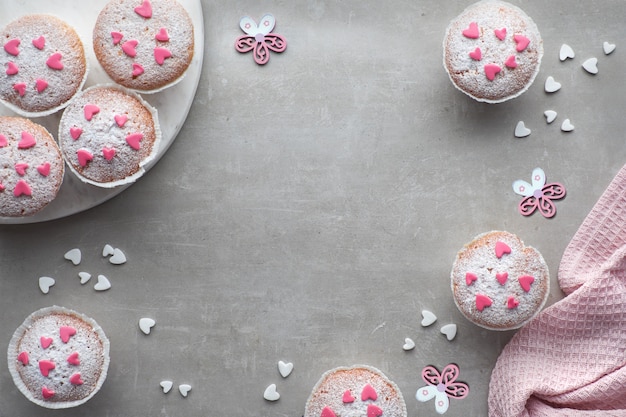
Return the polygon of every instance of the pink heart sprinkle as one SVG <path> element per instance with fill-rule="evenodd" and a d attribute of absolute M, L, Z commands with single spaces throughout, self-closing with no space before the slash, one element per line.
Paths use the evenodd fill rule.
<path fill-rule="evenodd" d="M 7 146 L 8 142 L 5 136 L 1 134 L 0 135 L 0 148 L 3 147 Z"/>
<path fill-rule="evenodd" d="M 15 171 L 19 174 L 17 175 L 24 176 L 26 173 L 26 169 L 30 166 L 26 163 L 17 163 L 14 165 Z"/>
<path fill-rule="evenodd" d="M 20 353 L 17 358 L 19 362 L 21 362 L 24 366 L 29 364 L 29 357 L 28 352 L 24 351 Z"/>
<path fill-rule="evenodd" d="M 505 66 L 512 69 L 517 67 L 516 57 L 513 55 L 512 55 L 508 57 L 505 63 Z"/>
<path fill-rule="evenodd" d="M 80 137 L 82 133 L 82 129 L 78 127 L 71 127 L 70 130 L 70 136 L 75 140 L 76 140 Z"/>
<path fill-rule="evenodd" d="M 463 36 L 464 36 L 471 39 L 477 39 L 479 36 L 479 30 L 478 26 L 476 22 L 471 22 L 468 28 L 462 31 Z"/>
<path fill-rule="evenodd" d="M 136 40 L 131 40 L 124 42 L 122 45 L 122 49 L 125 54 L 130 57 L 135 57 L 137 53 L 136 50 L 136 46 L 138 45 L 138 41 Z"/>
<path fill-rule="evenodd" d="M 80 364 L 79 353 L 77 352 L 73 352 L 68 356 L 67 361 L 70 364 L 75 366 L 79 366 Z"/>
<path fill-rule="evenodd" d="M 6 187 L 1 183 L 0 184 L 0 192 L 1 192 L 5 191 Z"/>
<path fill-rule="evenodd" d="M 37 49 L 42 50 L 44 49 L 45 45 L 45 37 L 43 36 L 38 37 L 40 38 L 34 39 L 33 38 L 32 43 Z"/>
<path fill-rule="evenodd" d="M 501 28 L 503 29 L 495 29 L 494 32 L 496 37 L 501 41 L 505 39 L 507 31 L 506 28 Z"/>
<path fill-rule="evenodd" d="M 55 396 L 55 391 L 53 390 L 51 390 L 44 386 L 43 388 L 42 386 L 42 395 L 44 399 L 49 399 Z"/>
<path fill-rule="evenodd" d="M 26 87 L 26 83 L 22 83 L 17 83 L 13 85 L 13 89 L 17 91 L 21 97 L 25 95 Z"/>
<path fill-rule="evenodd" d="M 41 337 L 40 338 L 40 343 L 43 349 L 46 349 L 52 344 L 53 340 L 54 339 L 47 337 L 43 336 Z"/>
<path fill-rule="evenodd" d="M 505 243 L 501 241 L 497 241 L 495 247 L 495 253 L 497 258 L 500 259 L 505 254 L 510 254 L 511 252 L 511 248 Z"/>
<path fill-rule="evenodd" d="M 522 288 L 525 292 L 529 292 L 531 288 L 531 284 L 534 282 L 535 278 L 531 276 L 522 276 L 518 278 L 518 280 Z"/>
<path fill-rule="evenodd" d="M 37 170 L 42 176 L 47 177 L 50 173 L 51 168 L 51 164 L 49 162 L 45 162 L 37 167 Z"/>
<path fill-rule="evenodd" d="M 69 342 L 70 337 L 75 335 L 77 330 L 73 327 L 69 326 L 61 326 L 59 331 L 60 333 L 61 340 L 65 343 Z"/>
<path fill-rule="evenodd" d="M 488 296 L 481 294 L 477 294 L 475 300 L 477 309 L 482 312 L 485 308 L 490 306 L 492 305 L 492 301 Z"/>
<path fill-rule="evenodd" d="M 137 63 L 133 63 L 132 65 L 133 71 L 132 69 L 132 74 L 135 78 L 136 77 L 144 73 L 144 69 L 141 65 Z"/>
<path fill-rule="evenodd" d="M 15 197 L 18 197 L 23 195 L 30 196 L 32 195 L 32 191 L 30 186 L 23 180 L 19 180 L 16 184 L 13 193 Z"/>
<path fill-rule="evenodd" d="M 38 93 L 40 93 L 44 91 L 48 86 L 48 82 L 45 80 L 41 79 L 37 79 L 36 82 L 36 89 Z"/>
<path fill-rule="evenodd" d="M 473 273 L 469 272 L 467 272 L 466 275 L 466 284 L 469 286 L 478 279 L 477 275 Z"/>
<path fill-rule="evenodd" d="M 383 412 L 381 408 L 373 404 L 369 404 L 367 408 L 367 417 L 379 417 L 383 415 Z"/>
<path fill-rule="evenodd" d="M 19 68 L 18 67 L 15 63 L 11 62 L 8 62 L 7 65 L 6 74 L 9 75 L 14 75 L 18 73 L 19 72 Z"/>
<path fill-rule="evenodd" d="M 36 145 L 36 141 L 34 137 L 29 133 L 25 131 L 24 130 L 21 134 L 21 139 L 18 143 L 18 148 L 21 149 L 25 149 L 30 148 Z"/>
<path fill-rule="evenodd" d="M 88 151 L 84 149 L 80 149 L 77 151 L 77 155 L 79 163 L 82 167 L 85 167 L 89 162 L 93 160 L 93 155 Z"/>
<path fill-rule="evenodd" d="M 522 35 L 514 35 L 514 40 L 517 44 L 516 49 L 518 52 L 522 52 L 526 49 L 530 42 L 530 40 L 526 37 Z"/>
<path fill-rule="evenodd" d="M 505 284 L 508 279 L 508 273 L 506 272 L 502 273 L 496 273 L 496 277 L 497 281 L 502 285 L 506 285 Z"/>
<path fill-rule="evenodd" d="M 19 54 L 19 50 L 18 48 L 21 42 L 19 39 L 15 38 L 10 40 L 4 44 L 4 48 L 7 53 L 14 56 L 18 56 Z"/>
<path fill-rule="evenodd" d="M 143 0 L 142 5 L 134 8 L 135 13 L 145 18 L 151 18 L 152 16 L 152 11 L 151 4 L 149 0 Z"/>
<path fill-rule="evenodd" d="M 346 390 L 343 395 L 342 399 L 343 403 L 352 403 L 356 400 L 355 399 L 351 394 L 351 392 L 350 390 Z"/>
<path fill-rule="evenodd" d="M 69 380 L 71 384 L 76 385 L 81 385 L 85 382 L 81 379 L 81 377 L 80 373 L 76 373 L 72 375 Z"/>
<path fill-rule="evenodd" d="M 472 60 L 480 61 L 482 58 L 482 53 L 480 48 L 478 46 L 475 50 L 469 53 L 470 58 L 474 59 Z"/>
<path fill-rule="evenodd" d="M 100 108 L 96 105 L 92 104 L 86 104 L 84 108 L 84 114 L 85 118 L 87 121 L 91 121 L 94 115 L 100 112 Z"/>
<path fill-rule="evenodd" d="M 159 32 L 155 35 L 155 39 L 158 41 L 164 42 L 168 42 L 169 40 L 169 36 L 166 28 L 160 28 Z"/>
<path fill-rule="evenodd" d="M 126 141 L 132 149 L 139 150 L 140 148 L 140 142 L 143 138 L 143 134 L 141 133 L 134 133 L 127 136 L 125 137 Z"/>
<path fill-rule="evenodd" d="M 123 127 L 127 121 L 128 119 L 127 115 L 115 115 L 114 118 L 116 122 L 116 123 L 119 127 Z"/>
<path fill-rule="evenodd" d="M 56 368 L 56 367 L 55 363 L 49 360 L 40 360 L 39 363 L 39 367 L 40 371 L 43 376 L 48 377 L 50 371 Z"/>
<path fill-rule="evenodd" d="M 375 390 L 370 384 L 366 384 L 363 389 L 361 395 L 361 399 L 362 401 L 371 400 L 376 401 L 377 397 L 377 394 Z"/>
<path fill-rule="evenodd" d="M 493 81 L 495 78 L 496 74 L 500 72 L 501 70 L 500 66 L 499 66 L 495 64 L 486 64 L 484 67 L 485 72 L 486 76 L 489 81 Z"/>
<path fill-rule="evenodd" d="M 58 52 L 56 52 L 51 55 L 46 62 L 46 65 L 52 69 L 58 70 L 62 70 L 64 67 L 63 63 L 61 62 L 62 58 L 62 54 Z"/>
<path fill-rule="evenodd" d="M 154 56 L 156 61 L 159 65 L 163 65 L 165 59 L 170 58 L 172 55 L 170 51 L 167 49 L 158 47 L 154 49 Z"/>
<path fill-rule="evenodd" d="M 123 35 L 122 33 L 113 31 L 112 33 L 111 31 L 111 35 L 113 42 L 113 44 L 116 45 L 120 43 L 123 37 Z"/>
<path fill-rule="evenodd" d="M 324 407 L 320 415 L 320 417 L 336 417 L 336 415 L 332 410 L 330 407 Z"/>
<path fill-rule="evenodd" d="M 508 309 L 512 309 L 516 308 L 519 304 L 519 301 L 512 296 L 509 296 L 507 300 L 507 307 Z"/>
<path fill-rule="evenodd" d="M 116 150 L 113 148 L 106 148 L 106 147 L 102 149 L 102 152 L 104 157 L 107 161 L 111 161 L 115 155 L 116 154 Z"/>

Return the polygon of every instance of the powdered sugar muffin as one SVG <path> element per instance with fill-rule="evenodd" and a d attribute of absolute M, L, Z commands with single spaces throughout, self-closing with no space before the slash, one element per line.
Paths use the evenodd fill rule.
<path fill-rule="evenodd" d="M 52 136 L 44 127 L 25 118 L 19 117 L 0 116 L 0 216 L 11 217 L 29 216 L 38 212 L 55 199 L 63 181 L 64 171 L 64 164 L 59 147 Z"/>
<path fill-rule="evenodd" d="M 140 92 L 149 93 L 160 91 L 178 82 L 186 72 L 192 60 L 194 51 L 194 39 L 193 24 L 186 10 L 175 0 L 111 0 L 99 14 L 93 32 L 93 47 L 98 60 L 108 75 L 117 83 Z"/>
<path fill-rule="evenodd" d="M 534 317 L 543 307 L 549 294 L 549 273 L 547 265 L 541 254 L 534 248 L 527 246 L 514 234 L 503 231 L 492 231 L 478 236 L 464 247 L 457 255 L 451 273 L 451 284 L 454 300 L 461 313 L 468 319 L 478 325 L 491 330 L 508 330 L 520 327 Z"/>
<path fill-rule="evenodd" d="M 86 183 L 102 187 L 110 188 L 133 182 L 145 172 L 145 165 L 154 158 L 158 149 L 161 134 L 158 121 L 157 111 L 136 94 L 117 86 L 93 86 L 81 92 L 65 110 L 60 121 L 58 139 L 61 150 L 70 170 Z"/>
<path fill-rule="evenodd" d="M 451 22 L 447 29 L 443 43 L 444 56 L 443 60 L 444 66 L 453 84 L 460 90 L 478 101 L 493 103 L 505 101 L 518 96 L 527 90 L 538 74 L 543 53 L 543 44 L 538 28 L 529 16 L 516 6 L 498 0 L 482 0 L 470 6 Z"/>
<path fill-rule="evenodd" d="M 109 362 L 110 343 L 101 327 L 91 318 L 66 308 L 54 306 L 39 310 L 31 314 L 15 332 L 8 346 L 8 362 L 9 370 L 18 389 L 32 402 L 46 408 L 67 408 L 77 406 L 92 398 L 98 391 L 106 378 Z"/>
<path fill-rule="evenodd" d="M 49 115 L 65 107 L 71 99 L 82 87 L 87 77 L 87 63 L 83 45 L 76 31 L 64 21 L 51 15 L 35 14 L 21 17 L 8 24 L 0 34 L 4 46 L 0 51 L 0 67 L 3 73 L 0 77 L 0 100 L 12 110 L 23 116 L 30 117 Z"/>
<path fill-rule="evenodd" d="M 407 413 L 406 406 L 400 389 L 379 370 L 370 366 L 357 365 L 350 367 L 339 367 L 326 372 L 316 384 L 306 404 L 304 417 L 340 417 L 373 416 L 406 417 Z"/>

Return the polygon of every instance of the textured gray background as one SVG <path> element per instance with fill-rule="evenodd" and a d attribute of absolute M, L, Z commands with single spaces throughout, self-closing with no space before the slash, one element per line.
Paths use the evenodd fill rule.
<path fill-rule="evenodd" d="M 111 201 L 72 217 L 40 224 L 0 226 L 0 352 L 5 351 L 12 332 L 33 310 L 57 303 L 95 317 L 112 341 L 110 374 L 101 392 L 84 406 L 65 412 L 47 411 L 27 402 L 14 386 L 6 369 L 0 373 L 0 416 L 301 416 L 310 390 L 324 371 L 337 366 L 365 363 L 379 368 L 398 384 L 404 394 L 410 416 L 435 416 L 434 402 L 419 403 L 414 399 L 423 366 L 457 363 L 471 391 L 467 399 L 451 402 L 448 416 L 486 416 L 489 373 L 512 332 L 488 332 L 469 323 L 458 313 L 449 293 L 449 271 L 456 252 L 475 235 L 495 228 L 511 231 L 542 252 L 552 272 L 551 304 L 562 297 L 556 281 L 559 260 L 572 235 L 625 160 L 624 133 L 626 32 L 623 26 L 626 4 L 620 0 L 597 2 L 515 0 L 536 21 L 544 40 L 545 55 L 538 78 L 527 94 L 499 106 L 477 103 L 453 88 L 441 64 L 444 27 L 472 1 L 325 1 L 205 0 L 203 4 L 206 37 L 203 73 L 190 115 L 171 149 L 145 177 Z M 258 19 L 268 11 L 277 17 L 276 33 L 286 36 L 289 48 L 262 68 L 233 48 L 241 15 Z M 537 165 L 545 170 L 549 181 L 564 182 L 569 195 L 557 203 L 558 214 L 550 221 L 537 214 L 527 218 L 519 215 L 512 180 L 527 179 Z M 107 275 L 114 287 L 102 294 L 78 283 L 78 270 Z M 99 255 L 107 242 L 126 251 L 128 263 L 112 267 Z M 165 378 L 194 386 L 188 398 L 160 392 L 159 382 Z M 138 332 L 137 320 L 147 315 L 158 322 L 150 337 Z M 76 268 L 62 257 L 73 246 L 83 250 L 83 264 Z M 38 276 L 54 276 L 58 282 L 47 296 L 37 289 Z M 584 58 L 598 57 L 600 74 L 592 77 L 580 68 Z M 555 95 L 545 94 L 542 84 L 550 74 L 564 85 Z M 448 342 L 438 328 L 452 321 L 460 327 L 455 341 Z M 282 398 L 274 404 L 261 397 L 268 384 L 276 383 Z M 569 43 L 577 53 L 575 60 L 559 62 L 560 44 Z M 430 329 L 419 326 L 423 307 L 440 318 Z M 277 372 L 278 360 L 294 362 L 294 372 L 284 380 Z M 521 119 L 533 132 L 525 139 L 514 139 L 513 129 Z M 542 113 L 550 108 L 560 113 L 556 122 L 548 126 Z M 577 127 L 573 133 L 562 133 L 558 126 L 567 117 Z M 615 53 L 606 57 L 601 50 L 604 40 L 618 44 Z M 418 343 L 412 352 L 402 351 L 405 336 Z"/>

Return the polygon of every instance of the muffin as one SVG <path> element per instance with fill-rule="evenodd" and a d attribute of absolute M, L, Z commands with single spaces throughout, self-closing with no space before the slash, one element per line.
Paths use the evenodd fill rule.
<path fill-rule="evenodd" d="M 316 384 L 306 403 L 304 417 L 335 417 L 370 416 L 407 417 L 406 406 L 400 389 L 379 370 L 370 366 L 356 365 L 351 367 L 339 367 L 326 372 Z"/>
<path fill-rule="evenodd" d="M 0 216 L 9 217 L 17 217 L 33 215 L 41 210 L 56 198 L 64 177 L 64 164 L 59 147 L 50 133 L 42 126 L 22 117 L 0 116 Z"/>
<path fill-rule="evenodd" d="M 0 67 L 4 73 L 0 78 L 0 100 L 13 111 L 25 117 L 35 117 L 49 115 L 65 107 L 69 102 L 81 89 L 87 79 L 87 63 L 83 45 L 76 31 L 64 21 L 51 15 L 36 14 L 23 16 L 8 24 L 0 33 L 3 45 L 0 55 Z"/>
<path fill-rule="evenodd" d="M 157 111 L 136 94 L 117 86 L 93 86 L 80 93 L 64 111 L 59 124 L 58 140 L 63 156 L 71 171 L 84 182 L 101 187 L 110 188 L 133 182 L 143 174 L 145 165 L 154 158 L 158 149 L 161 134 L 158 121 Z"/>
<path fill-rule="evenodd" d="M 538 29 L 532 19 L 516 6 L 496 0 L 482 0 L 470 6 L 449 24 L 443 42 L 443 64 L 454 86 L 471 97 L 481 102 L 498 103 L 517 97 L 528 89 L 538 74 L 543 53 L 543 43 Z"/>
<path fill-rule="evenodd" d="M 100 12 L 93 31 L 93 47 L 97 59 L 113 81 L 128 88 L 145 93 L 152 93 L 160 91 L 180 81 L 191 63 L 194 52 L 194 31 L 192 22 L 186 10 L 176 0 L 111 0 Z"/>
<path fill-rule="evenodd" d="M 15 332 L 8 346 L 8 364 L 9 370 L 18 389 L 31 401 L 40 406 L 53 409 L 75 407 L 87 401 L 97 393 L 106 378 L 109 362 L 109 353 L 110 343 L 100 326 L 92 319 L 66 308 L 55 306 L 41 309 L 31 314 Z"/>
<path fill-rule="evenodd" d="M 519 328 L 533 318 L 543 307 L 549 294 L 549 273 L 547 265 L 541 254 L 534 248 L 527 246 L 514 234 L 503 231 L 491 231 L 478 236 L 459 251 L 454 262 L 451 274 L 451 286 L 454 300 L 461 313 L 473 323 L 490 330 L 509 330 Z"/>

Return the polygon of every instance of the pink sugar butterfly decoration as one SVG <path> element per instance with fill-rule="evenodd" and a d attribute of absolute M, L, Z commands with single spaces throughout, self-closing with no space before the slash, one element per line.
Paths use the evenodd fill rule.
<path fill-rule="evenodd" d="M 270 51 L 281 53 L 286 49 L 287 43 L 285 39 L 282 35 L 271 33 L 275 26 L 276 22 L 274 16 L 270 14 L 266 14 L 262 18 L 258 26 L 255 21 L 249 17 L 245 16 L 240 21 L 240 28 L 247 34 L 237 38 L 235 45 L 235 49 L 241 53 L 246 53 L 252 51 L 254 60 L 258 65 L 264 65 L 269 61 Z"/>
<path fill-rule="evenodd" d="M 525 197 L 518 205 L 518 211 L 524 216 L 529 216 L 538 210 L 544 217 L 549 218 L 553 217 L 556 213 L 556 207 L 553 201 L 564 198 L 566 194 L 566 189 L 561 183 L 552 183 L 546 184 L 546 175 L 542 168 L 534 168 L 532 175 L 532 185 L 523 180 L 516 180 L 513 184 L 513 189 L 515 193 Z"/>
<path fill-rule="evenodd" d="M 450 364 L 445 367 L 441 373 L 433 366 L 427 366 L 422 371 L 422 378 L 428 385 L 418 389 L 416 395 L 416 399 L 421 402 L 425 402 L 435 398 L 435 408 L 438 414 L 444 414 L 447 410 L 449 406 L 449 398 L 462 399 L 466 397 L 469 393 L 469 387 L 466 383 L 456 381 L 460 373 L 458 366 L 454 364 Z"/>

